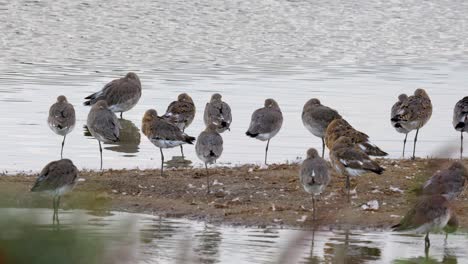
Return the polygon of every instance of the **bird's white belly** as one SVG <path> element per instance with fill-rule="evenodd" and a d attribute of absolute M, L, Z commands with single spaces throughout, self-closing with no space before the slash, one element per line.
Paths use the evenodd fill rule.
<path fill-rule="evenodd" d="M 74 128 L 74 126 L 66 127 L 61 129 L 56 126 L 55 126 L 51 123 L 49 123 L 49 126 L 53 132 L 59 135 L 64 136 L 71 132 Z"/>
<path fill-rule="evenodd" d="M 163 140 L 159 139 L 157 140 L 155 139 L 150 141 L 156 146 L 160 148 L 172 148 L 178 146 L 179 146 L 186 143 L 187 142 L 181 141 Z"/>
<path fill-rule="evenodd" d="M 276 130 L 269 133 L 264 133 L 258 134 L 256 138 L 262 141 L 266 141 L 274 137 L 279 131 L 279 129 Z"/>
<path fill-rule="evenodd" d="M 303 186 L 305 191 L 311 194 L 318 195 L 322 193 L 324 188 L 324 185 L 305 185 Z"/>
<path fill-rule="evenodd" d="M 444 228 L 447 224 L 450 218 L 450 216 L 449 214 L 445 214 L 445 215 L 435 219 L 434 220 L 433 222 L 427 223 L 413 230 L 413 232 L 420 234 L 425 233 L 432 231 L 438 231 Z"/>
<path fill-rule="evenodd" d="M 125 112 L 133 108 L 137 103 L 139 98 L 133 98 L 130 100 L 128 100 L 124 102 L 112 105 L 108 108 L 113 112 Z"/>
<path fill-rule="evenodd" d="M 324 132 L 323 130 L 318 128 L 315 124 L 309 125 L 311 124 L 305 124 L 304 122 L 304 125 L 309 132 L 313 134 L 313 135 L 321 138 L 324 137 Z"/>
<path fill-rule="evenodd" d="M 60 187 L 54 190 L 45 191 L 50 195 L 53 196 L 62 196 L 67 193 L 71 191 L 73 189 L 74 185 L 67 185 Z"/>
<path fill-rule="evenodd" d="M 359 176 L 365 172 L 364 170 L 358 169 L 349 168 L 345 168 L 346 172 L 350 175 L 348 176 L 355 177 Z"/>

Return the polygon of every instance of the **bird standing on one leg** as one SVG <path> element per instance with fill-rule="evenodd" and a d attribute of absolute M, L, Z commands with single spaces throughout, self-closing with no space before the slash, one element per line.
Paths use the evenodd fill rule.
<path fill-rule="evenodd" d="M 136 73 L 128 72 L 123 78 L 115 79 L 108 83 L 104 87 L 101 91 L 97 92 L 86 97 L 87 101 L 83 102 L 85 106 L 91 106 L 102 100 L 106 101 L 109 108 L 112 112 L 116 113 L 120 112 L 120 118 L 124 117 L 123 116 L 123 112 L 129 111 L 131 109 L 136 105 L 141 97 L 142 92 L 141 83 L 139 78 Z"/>
<path fill-rule="evenodd" d="M 78 175 L 78 169 L 74 165 L 71 160 L 67 159 L 62 159 L 60 160 L 51 162 L 45 166 L 39 175 L 34 185 L 31 189 L 31 192 L 44 192 L 50 194 L 53 198 L 53 207 L 54 211 L 53 216 L 53 224 L 59 224 L 58 212 L 60 201 L 60 197 L 72 190 L 76 183 Z"/>
<path fill-rule="evenodd" d="M 161 176 L 163 176 L 164 164 L 164 159 L 163 148 L 171 148 L 185 144 L 193 144 L 196 138 L 189 136 L 181 131 L 177 126 L 158 116 L 157 111 L 152 109 L 146 111 L 143 117 L 142 122 L 142 131 L 153 144 L 160 149 L 161 157 Z"/>
<path fill-rule="evenodd" d="M 315 222 L 316 216 L 316 200 L 315 196 L 321 194 L 325 188 L 329 183 L 331 179 L 330 174 L 328 170 L 328 164 L 323 158 L 319 157 L 317 150 L 311 147 L 307 152 L 307 157 L 301 165 L 299 176 L 300 177 L 300 181 L 305 191 L 312 195 L 313 203 L 313 219 Z"/>
<path fill-rule="evenodd" d="M 221 155 L 223 151 L 223 140 L 220 134 L 217 132 L 218 126 L 214 124 L 209 124 L 203 132 L 201 132 L 197 139 L 196 146 L 195 144 L 196 153 L 199 159 L 203 161 L 205 165 L 207 176 L 207 193 L 210 193 L 210 184 L 209 177 L 208 164 L 214 163 Z"/>
<path fill-rule="evenodd" d="M 72 131 L 74 127 L 76 122 L 75 111 L 73 105 L 68 102 L 66 97 L 62 95 L 57 97 L 57 102 L 52 105 L 49 110 L 48 124 L 52 131 L 59 135 L 63 136 L 63 139 L 61 149 L 61 160 L 63 157 L 63 152 L 66 136 Z"/>
<path fill-rule="evenodd" d="M 457 198 L 463 191 L 465 187 L 465 184 L 468 180 L 468 171 L 465 167 L 461 162 L 455 161 L 448 167 L 438 171 L 433 174 L 430 179 L 426 181 L 422 188 L 422 195 L 443 195 L 449 200 L 453 200 Z"/>
<path fill-rule="evenodd" d="M 342 175 L 346 176 L 346 185 L 348 200 L 350 203 L 350 176 L 356 177 L 361 175 L 367 172 L 372 172 L 378 174 L 382 174 L 384 170 L 378 163 L 370 159 L 368 155 L 360 148 L 355 145 L 349 138 L 342 136 L 334 143 L 333 147 L 330 152 L 330 156 L 331 162 L 336 171 Z"/>
<path fill-rule="evenodd" d="M 317 137 L 321 138 L 322 142 L 322 158 L 324 157 L 325 147 L 325 133 L 329 124 L 334 120 L 342 118 L 340 114 L 335 110 L 326 106 L 322 105 L 318 99 L 315 98 L 311 99 L 304 105 L 302 115 L 302 121 L 307 130 Z"/>
<path fill-rule="evenodd" d="M 398 96 L 398 101 L 392 106 L 391 113 L 391 123 L 397 132 L 405 134 L 405 137 L 403 142 L 403 146 L 402 157 L 406 156 L 405 155 L 405 149 L 408 133 L 411 132 L 401 125 L 401 124 L 396 117 L 397 116 L 401 106 L 408 98 L 407 94 L 402 94 Z"/>
<path fill-rule="evenodd" d="M 92 106 L 92 107 L 88 115 L 87 122 L 87 126 L 92 136 L 98 140 L 100 153 L 100 169 L 102 170 L 103 166 L 102 147 L 101 142 L 105 143 L 118 142 L 120 133 L 120 124 L 116 115 L 109 109 L 107 104 L 105 100 L 101 100 Z"/>
<path fill-rule="evenodd" d="M 251 121 L 249 128 L 246 133 L 247 136 L 263 141 L 267 141 L 265 152 L 265 164 L 267 164 L 267 157 L 270 140 L 279 132 L 282 126 L 283 120 L 283 116 L 278 104 L 275 100 L 271 99 L 266 99 L 263 108 L 258 109 L 252 114 Z"/>
<path fill-rule="evenodd" d="M 461 137 L 460 144 L 460 159 L 463 159 L 463 132 L 466 132 L 468 129 L 468 96 L 467 96 L 458 101 L 454 108 L 453 119 L 453 124 L 454 128 L 458 131 L 460 131 L 460 136 Z"/>
<path fill-rule="evenodd" d="M 398 109 L 399 110 L 395 110 L 396 114 L 391 118 L 391 123 L 399 123 L 405 131 L 409 131 L 416 130 L 415 139 L 414 137 L 413 154 L 412 159 L 415 160 L 415 152 L 419 129 L 423 127 L 427 123 L 430 118 L 432 114 L 432 104 L 430 99 L 428 95 L 425 90 L 420 88 L 415 90 L 414 95 L 409 97 L 404 102 L 403 101 Z"/>
<path fill-rule="evenodd" d="M 168 107 L 165 114 L 161 117 L 177 126 L 182 132 L 185 132 L 185 129 L 191 124 L 194 119 L 196 111 L 195 105 L 191 97 L 187 93 L 183 93 L 178 96 L 177 101 L 173 101 Z M 181 154 L 184 159 L 183 147 L 184 146 L 180 145 Z"/>

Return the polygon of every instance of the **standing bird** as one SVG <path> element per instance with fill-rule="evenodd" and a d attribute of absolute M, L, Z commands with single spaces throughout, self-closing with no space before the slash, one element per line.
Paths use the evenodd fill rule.
<path fill-rule="evenodd" d="M 270 140 L 272 138 L 279 132 L 282 126 L 283 120 L 283 116 L 278 104 L 275 100 L 271 99 L 266 99 L 263 108 L 258 109 L 252 114 L 251 121 L 248 131 L 247 130 L 246 135 L 259 140 L 264 141 L 268 141 L 266 146 L 265 155 L 265 164 L 267 164 L 267 156 Z"/>
<path fill-rule="evenodd" d="M 52 131 L 59 135 L 63 136 L 61 151 L 61 160 L 63 157 L 63 150 L 65 142 L 66 136 L 72 131 L 74 127 L 76 122 L 75 111 L 73 105 L 68 102 L 66 97 L 62 95 L 57 97 L 57 102 L 52 105 L 49 110 L 48 124 Z"/>
<path fill-rule="evenodd" d="M 161 158 L 161 176 L 163 176 L 164 161 L 163 148 L 172 148 L 186 143 L 191 144 L 195 141 L 194 137 L 189 136 L 180 130 L 177 126 L 158 116 L 157 111 L 152 109 L 146 111 L 143 117 L 142 122 L 142 129 L 143 133 L 156 147 L 160 148 Z"/>
<path fill-rule="evenodd" d="M 423 127 L 427 122 L 430 118 L 432 114 L 432 104 L 430 99 L 428 95 L 425 90 L 420 88 L 415 90 L 414 95 L 407 98 L 400 106 L 395 112 L 395 116 L 391 118 L 391 122 L 398 123 L 402 126 L 403 129 L 409 132 L 416 129 L 416 134 L 414 139 L 413 154 L 412 159 L 415 160 L 415 153 L 416 145 L 419 129 Z"/>
<path fill-rule="evenodd" d="M 196 153 L 199 159 L 203 161 L 205 165 L 207 176 L 207 193 L 211 192 L 210 191 L 210 184 L 209 177 L 208 164 L 214 163 L 221 155 L 223 151 L 223 140 L 220 134 L 217 132 L 218 126 L 212 123 L 210 123 L 203 132 L 201 132 L 197 139 L 195 147 Z"/>
<path fill-rule="evenodd" d="M 456 198 L 463 192 L 465 184 L 468 179 L 468 172 L 464 165 L 460 162 L 454 161 L 449 167 L 436 172 L 431 177 L 423 186 L 423 195 L 444 195 L 447 199 L 452 200 Z"/>
<path fill-rule="evenodd" d="M 407 138 L 407 136 L 410 131 L 405 128 L 401 125 L 399 121 L 396 121 L 396 118 L 395 118 L 400 110 L 401 105 L 409 98 L 406 94 L 402 94 L 398 96 L 398 101 L 392 106 L 391 113 L 391 122 L 392 126 L 396 129 L 397 132 L 406 134 L 403 143 L 403 152 L 402 157 L 406 156 L 405 155 L 405 149 Z"/>
<path fill-rule="evenodd" d="M 454 225 L 457 223 L 455 213 L 451 207 L 448 199 L 441 195 L 434 195 L 432 196 L 424 196 L 419 200 L 416 203 L 404 217 L 399 224 L 392 226 L 393 231 L 407 231 L 426 234 L 425 239 L 425 245 L 426 251 L 430 246 L 429 232 L 436 231 L 443 230 L 452 218 L 451 224 Z"/>
<path fill-rule="evenodd" d="M 59 223 L 58 214 L 58 210 L 60 202 L 60 197 L 72 190 L 76 183 L 78 175 L 78 170 L 70 159 L 62 159 L 60 160 L 51 162 L 44 167 L 31 190 L 31 192 L 45 192 L 53 196 L 53 207 L 54 211 L 53 216 L 53 225 L 55 222 Z"/>
<path fill-rule="evenodd" d="M 360 148 L 353 143 L 350 138 L 342 136 L 333 144 L 333 147 L 330 152 L 330 156 L 331 162 L 336 171 L 342 175 L 346 176 L 346 186 L 348 198 L 348 203 L 350 200 L 350 176 L 354 177 L 359 176 L 367 172 L 372 172 L 378 174 L 382 174 L 384 170 L 378 163 L 370 159 L 368 155 Z"/>
<path fill-rule="evenodd" d="M 120 133 L 120 124 L 116 115 L 109 109 L 107 104 L 105 100 L 101 100 L 92 106 L 87 118 L 87 126 L 92 136 L 98 140 L 100 153 L 100 169 L 102 170 L 103 166 L 102 149 L 101 142 L 105 143 L 118 142 Z"/>
<path fill-rule="evenodd" d="M 164 113 L 163 118 L 177 126 L 182 132 L 185 132 L 185 129 L 191 124 L 194 119 L 196 111 L 195 105 L 192 99 L 189 95 L 185 93 L 181 93 L 178 97 L 177 101 L 173 101 L 168 107 L 165 114 Z M 180 145 L 181 152 L 183 159 L 184 157 L 183 146 Z"/>
<path fill-rule="evenodd" d="M 384 156 L 389 155 L 378 147 L 369 141 L 369 137 L 368 135 L 353 128 L 346 120 L 342 119 L 334 119 L 329 125 L 326 130 L 325 136 L 325 140 L 327 147 L 331 150 L 333 146 L 338 139 L 343 136 L 347 137 L 368 155 L 373 156 Z"/>
<path fill-rule="evenodd" d="M 140 80 L 136 73 L 128 72 L 123 78 L 115 79 L 105 85 L 101 91 L 97 92 L 86 97 L 87 101 L 83 102 L 85 106 L 91 106 L 102 100 L 106 101 L 108 106 L 111 111 L 115 113 L 120 112 L 120 118 L 122 118 L 124 112 L 128 111 L 134 107 L 138 102 L 142 94 L 142 90 Z"/>
<path fill-rule="evenodd" d="M 318 99 L 314 98 L 311 99 L 304 105 L 302 115 L 302 122 L 309 132 L 318 137 L 322 139 L 322 158 L 324 157 L 325 147 L 325 133 L 328 126 L 333 120 L 342 118 L 340 114 L 335 110 L 326 106 L 322 105 Z"/>
<path fill-rule="evenodd" d="M 215 124 L 217 128 L 216 129 L 217 133 L 222 133 L 227 130 L 230 130 L 230 126 L 232 121 L 231 108 L 227 103 L 222 101 L 222 96 L 218 93 L 213 94 L 209 103 L 207 103 L 204 112 L 204 122 L 207 127 L 210 124 Z"/>
<path fill-rule="evenodd" d="M 462 132 L 460 133 L 461 137 L 460 154 L 460 159 L 464 158 L 463 157 L 463 132 L 466 132 L 468 129 L 468 96 L 458 101 L 454 108 L 453 121 L 453 125 L 456 130 Z"/>
<path fill-rule="evenodd" d="M 325 188 L 329 183 L 331 179 L 330 174 L 328 168 L 328 164 L 323 158 L 319 157 L 317 150 L 311 147 L 307 152 L 307 158 L 303 162 L 301 166 L 299 175 L 301 184 L 306 192 L 312 195 L 313 207 L 313 220 L 316 220 L 316 215 L 315 196 L 321 194 Z"/>

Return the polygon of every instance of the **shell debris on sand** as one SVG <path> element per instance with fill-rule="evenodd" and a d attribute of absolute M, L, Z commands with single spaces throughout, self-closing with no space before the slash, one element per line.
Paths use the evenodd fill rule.
<path fill-rule="evenodd" d="M 366 211 L 375 211 L 379 210 L 379 202 L 376 200 L 371 200 L 366 203 L 362 205 L 361 204 L 361 209 L 365 210 Z"/>

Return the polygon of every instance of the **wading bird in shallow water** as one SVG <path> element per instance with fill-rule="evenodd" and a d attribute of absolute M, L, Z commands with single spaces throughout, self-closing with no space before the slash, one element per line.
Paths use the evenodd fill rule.
<path fill-rule="evenodd" d="M 278 104 L 275 100 L 271 99 L 266 99 L 263 108 L 258 109 L 252 114 L 251 121 L 249 128 L 246 133 L 247 136 L 263 141 L 267 141 L 265 152 L 265 164 L 267 164 L 267 157 L 270 140 L 279 132 L 282 126 L 283 120 L 283 116 Z"/>
<path fill-rule="evenodd" d="M 415 205 L 411 208 L 398 225 L 391 226 L 394 231 L 408 231 L 422 234 L 426 234 L 425 239 L 425 246 L 426 250 L 429 249 L 430 245 L 429 233 L 435 231 L 444 230 L 445 227 L 448 232 L 453 231 L 453 227 L 458 224 L 454 210 L 452 209 L 448 199 L 441 195 L 435 195 L 431 196 L 424 196 L 417 201 Z M 449 222 L 452 226 L 448 226 Z"/>
<path fill-rule="evenodd" d="M 204 112 L 204 122 L 207 127 L 210 123 L 216 125 L 216 130 L 218 133 L 222 133 L 227 130 L 230 130 L 230 126 L 232 121 L 231 108 L 227 103 L 222 101 L 222 96 L 217 93 L 212 95 L 210 102 L 207 103 Z"/>
<path fill-rule="evenodd" d="M 315 98 L 311 99 L 304 105 L 302 115 L 302 121 L 307 130 L 314 135 L 322 139 L 322 158 L 324 157 L 325 147 L 325 133 L 328 126 L 333 120 L 342 118 L 340 114 L 335 110 L 326 106 L 322 105 L 318 99 Z"/>
<path fill-rule="evenodd" d="M 63 159 L 63 150 L 65 142 L 66 136 L 72 131 L 74 127 L 76 122 L 75 111 L 73 105 L 68 102 L 66 97 L 62 95 L 57 97 L 57 102 L 52 105 L 49 110 L 48 124 L 52 131 L 59 135 L 63 136 L 63 139 L 61 149 L 61 153 L 60 155 Z"/>
<path fill-rule="evenodd" d="M 185 132 L 185 129 L 191 124 L 194 119 L 196 111 L 195 105 L 191 97 L 187 93 L 183 93 L 178 96 L 177 101 L 173 101 L 168 107 L 165 114 L 161 117 L 175 125 L 183 132 Z M 183 146 L 180 145 L 181 154 L 184 159 Z"/>
<path fill-rule="evenodd" d="M 141 96 L 142 90 L 140 80 L 136 73 L 128 72 L 123 78 L 115 79 L 105 85 L 101 91 L 94 93 L 86 97 L 87 101 L 83 102 L 85 106 L 91 106 L 101 100 L 105 100 L 110 110 L 115 113 L 120 112 L 120 118 L 122 118 L 124 112 L 128 111 L 134 107 L 138 102 Z"/>
<path fill-rule="evenodd" d="M 323 158 L 319 157 L 317 150 L 311 147 L 307 152 L 307 157 L 301 165 L 300 171 L 299 175 L 301 184 L 306 192 L 312 195 L 313 207 L 313 219 L 315 222 L 316 216 L 316 195 L 320 195 L 324 191 L 325 187 L 329 184 L 331 177 L 328 168 L 328 164 Z"/>
<path fill-rule="evenodd" d="M 409 97 L 405 94 L 400 94 L 398 97 L 398 101 L 392 106 L 391 113 L 391 123 L 397 132 L 405 134 L 405 137 L 403 143 L 403 148 L 402 157 L 406 156 L 405 155 L 405 148 L 407 140 L 407 136 L 410 131 L 403 127 L 398 120 L 397 116 L 401 106 L 408 98 Z"/>
<path fill-rule="evenodd" d="M 342 175 L 346 176 L 346 185 L 348 200 L 349 203 L 350 199 L 350 176 L 354 177 L 359 176 L 367 172 L 372 172 L 378 174 L 382 174 L 384 170 L 378 163 L 370 159 L 368 155 L 360 148 L 353 143 L 349 138 L 342 136 L 333 144 L 333 147 L 330 152 L 330 156 L 331 162 L 336 171 Z"/>
<path fill-rule="evenodd" d="M 370 142 L 368 135 L 353 128 L 346 120 L 342 119 L 336 119 L 331 122 L 327 128 L 325 135 L 325 140 L 327 147 L 331 150 L 338 139 L 343 136 L 349 138 L 351 141 L 368 155 L 371 156 L 384 156 L 389 155 L 378 147 Z"/>
<path fill-rule="evenodd" d="M 409 96 L 405 101 L 403 101 L 393 117 L 391 119 L 391 123 L 398 123 L 404 130 L 409 132 L 416 129 L 416 132 L 414 140 L 413 153 L 412 159 L 415 160 L 415 152 L 418 134 L 420 129 L 427 123 L 430 118 L 432 114 L 432 104 L 430 99 L 428 95 L 424 89 L 416 89 L 413 96 Z"/>
<path fill-rule="evenodd" d="M 97 139 L 99 144 L 100 158 L 100 169 L 102 170 L 103 166 L 102 147 L 101 142 L 105 143 L 118 142 L 120 133 L 120 124 L 117 117 L 108 107 L 106 101 L 102 100 L 94 104 L 91 109 L 88 115 L 87 122 L 87 127 L 93 137 Z"/>
<path fill-rule="evenodd" d="M 423 186 L 423 195 L 444 195 L 447 199 L 451 200 L 455 199 L 463 192 L 465 184 L 468 179 L 468 172 L 464 165 L 460 162 L 457 161 L 452 163 L 449 167 L 436 172 L 431 177 Z"/>
<path fill-rule="evenodd" d="M 223 140 L 221 136 L 217 131 L 218 126 L 214 124 L 209 124 L 203 132 L 198 136 L 197 141 L 195 147 L 196 153 L 199 159 L 203 161 L 205 165 L 207 176 L 207 193 L 210 193 L 210 184 L 209 177 L 208 164 L 212 164 L 218 159 L 219 159 L 223 151 Z"/>
<path fill-rule="evenodd" d="M 163 176 L 164 163 L 164 159 L 163 148 L 171 148 L 185 144 L 193 144 L 196 138 L 189 136 L 180 130 L 177 126 L 158 116 L 157 111 L 152 109 L 146 111 L 143 117 L 142 122 L 142 132 L 154 145 L 160 149 L 161 157 L 161 176 Z"/>
<path fill-rule="evenodd" d="M 53 207 L 54 211 L 53 216 L 53 224 L 59 224 L 58 212 L 60 201 L 60 197 L 72 190 L 76 183 L 78 175 L 78 169 L 74 165 L 71 160 L 67 159 L 62 159 L 60 160 L 51 162 L 44 167 L 31 190 L 33 192 L 44 192 L 50 194 L 53 198 Z"/>
<path fill-rule="evenodd" d="M 468 96 L 463 98 L 459 101 L 457 103 L 455 106 L 453 116 L 453 125 L 456 130 L 461 132 L 460 133 L 461 138 L 460 145 L 460 159 L 463 159 L 463 132 L 466 132 L 468 129 Z"/>

